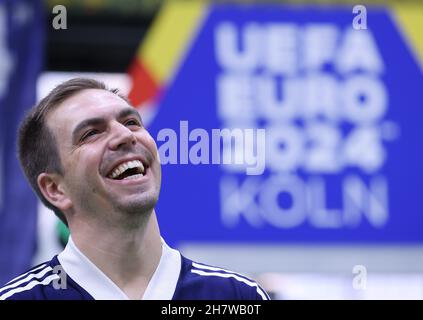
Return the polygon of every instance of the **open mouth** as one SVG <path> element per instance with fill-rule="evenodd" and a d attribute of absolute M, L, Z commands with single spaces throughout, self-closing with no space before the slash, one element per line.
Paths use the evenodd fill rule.
<path fill-rule="evenodd" d="M 107 176 L 109 178 L 115 180 L 127 180 L 136 179 L 141 177 L 145 175 L 147 169 L 140 160 L 133 160 L 131 161 L 127 161 L 115 167 Z"/>

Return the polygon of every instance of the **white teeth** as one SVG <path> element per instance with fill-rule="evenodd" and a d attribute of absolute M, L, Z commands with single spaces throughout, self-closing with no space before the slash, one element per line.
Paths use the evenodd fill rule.
<path fill-rule="evenodd" d="M 144 167 L 141 161 L 137 160 L 132 160 L 134 161 L 128 161 L 119 165 L 119 166 L 115 168 L 109 176 L 109 178 L 111 178 L 113 179 L 117 177 L 125 171 L 129 169 L 136 168 L 138 167 L 142 175 L 144 172 Z M 138 176 L 138 173 L 137 175 L 133 175 L 134 177 Z M 129 178 L 131 177 L 126 177 Z"/>
<path fill-rule="evenodd" d="M 124 178 L 123 180 L 133 180 L 138 178 L 143 177 L 143 174 L 134 174 L 136 175 L 129 176 Z"/>

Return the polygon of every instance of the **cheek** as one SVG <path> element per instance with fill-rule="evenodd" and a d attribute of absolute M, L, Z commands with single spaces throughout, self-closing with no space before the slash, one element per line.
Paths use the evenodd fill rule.
<path fill-rule="evenodd" d="M 146 145 L 148 149 L 155 158 L 158 159 L 158 151 L 157 146 L 155 141 L 151 136 L 151 135 L 147 133 L 146 137 L 144 138 L 145 144 Z"/>
<path fill-rule="evenodd" d="M 76 151 L 68 158 L 67 163 L 67 168 L 69 168 L 69 173 L 77 178 L 82 180 L 87 179 L 94 174 L 97 174 L 98 170 L 98 163 L 97 159 L 99 159 L 97 153 L 92 150 L 90 151 L 82 149 Z"/>

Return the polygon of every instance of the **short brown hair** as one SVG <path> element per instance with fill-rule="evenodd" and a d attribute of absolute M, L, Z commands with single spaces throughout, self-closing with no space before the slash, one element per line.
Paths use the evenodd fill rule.
<path fill-rule="evenodd" d="M 67 221 L 64 214 L 44 197 L 37 183 L 37 178 L 41 173 L 46 172 L 63 174 L 64 173 L 55 137 L 46 124 L 46 118 L 48 114 L 64 101 L 79 92 L 86 89 L 99 89 L 106 90 L 115 94 L 128 102 L 127 98 L 121 95 L 117 89 L 108 89 L 104 83 L 93 79 L 85 78 L 74 78 L 63 83 L 54 88 L 52 91 L 30 110 L 23 120 L 19 128 L 18 137 L 18 155 L 20 163 L 27 178 L 31 186 L 43 203 L 49 208 L 67 225 Z"/>

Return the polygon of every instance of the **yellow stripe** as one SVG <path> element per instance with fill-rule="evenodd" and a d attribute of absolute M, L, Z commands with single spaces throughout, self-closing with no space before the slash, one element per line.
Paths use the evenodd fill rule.
<path fill-rule="evenodd" d="M 411 3 L 395 4 L 391 6 L 393 14 L 397 22 L 399 27 L 402 31 L 403 35 L 408 42 L 411 48 L 423 71 L 423 39 L 422 35 L 423 29 L 423 4 Z"/>
<path fill-rule="evenodd" d="M 185 52 L 189 47 L 188 41 L 191 40 L 195 33 L 206 6 L 208 2 L 202 1 L 183 1 L 169 0 L 164 3 L 158 15 L 150 29 L 147 36 L 140 47 L 137 53 L 138 59 L 144 63 L 152 73 L 153 77 L 160 84 L 166 83 L 176 70 Z"/>

